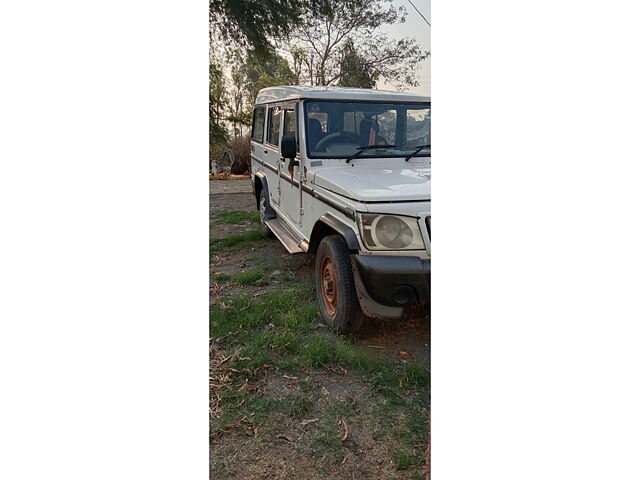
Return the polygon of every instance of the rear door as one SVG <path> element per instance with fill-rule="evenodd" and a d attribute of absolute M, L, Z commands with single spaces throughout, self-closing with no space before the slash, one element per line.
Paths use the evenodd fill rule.
<path fill-rule="evenodd" d="M 279 207 L 281 203 L 280 190 L 279 175 L 281 167 L 280 156 L 279 142 L 281 134 L 281 127 L 283 111 L 281 105 L 271 105 L 267 110 L 267 124 L 265 138 L 265 142 L 263 148 L 264 161 L 268 176 L 270 203 Z"/>
<path fill-rule="evenodd" d="M 265 173 L 264 163 L 265 159 L 264 146 L 263 148 L 265 132 L 266 108 L 265 106 L 258 106 L 254 107 L 251 136 L 251 171 L 253 176 L 257 172 L 261 172 Z"/>
<path fill-rule="evenodd" d="M 290 161 L 281 157 L 281 172 L 284 174 L 280 176 L 281 207 L 285 215 L 293 224 L 300 225 L 301 198 L 300 191 L 299 175 L 301 166 L 300 161 L 299 135 L 297 125 L 296 104 L 288 104 L 283 107 L 283 119 L 282 136 L 286 135 L 295 136 L 297 143 L 297 156 L 296 158 L 298 165 L 292 165 Z"/>

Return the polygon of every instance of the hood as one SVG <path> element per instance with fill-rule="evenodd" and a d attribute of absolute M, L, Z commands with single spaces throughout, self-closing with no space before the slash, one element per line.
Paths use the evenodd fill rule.
<path fill-rule="evenodd" d="M 430 200 L 430 184 L 431 172 L 429 167 L 417 167 L 409 165 L 403 166 L 361 166 L 328 168 L 315 172 L 314 184 L 328 190 L 351 199 L 366 202 L 405 201 Z"/>

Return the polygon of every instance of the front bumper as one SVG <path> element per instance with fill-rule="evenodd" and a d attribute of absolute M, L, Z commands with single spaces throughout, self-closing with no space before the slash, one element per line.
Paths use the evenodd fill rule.
<path fill-rule="evenodd" d="M 359 276 L 371 299 L 380 304 L 391 307 L 403 307 L 419 302 L 428 302 L 430 295 L 430 275 L 431 271 L 430 260 L 421 259 L 417 257 L 364 255 L 352 255 L 353 263 L 358 270 Z"/>

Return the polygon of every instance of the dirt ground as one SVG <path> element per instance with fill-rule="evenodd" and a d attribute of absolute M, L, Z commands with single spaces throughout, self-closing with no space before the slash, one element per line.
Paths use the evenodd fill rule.
<path fill-rule="evenodd" d="M 380 413 L 372 392 L 354 373 L 345 371 L 303 372 L 299 378 L 266 369 L 263 378 L 254 386 L 261 394 L 279 399 L 305 391 L 312 398 L 306 418 L 319 417 L 321 421 L 305 425 L 286 416 L 278 417 L 269 431 L 259 431 L 250 416 L 211 437 L 211 479 L 411 479 L 424 478 L 421 465 L 398 470 L 390 459 L 393 443 L 379 439 Z M 210 269 L 211 276 L 226 276 L 234 278 L 253 269 L 263 272 L 261 281 L 240 285 L 233 282 L 211 282 L 210 304 L 218 304 L 239 291 L 257 298 L 293 279 L 302 284 L 313 286 L 314 258 L 304 254 L 290 255 L 276 239 L 261 239 L 244 248 L 223 250 L 213 254 Z M 415 308 L 396 320 L 369 319 L 353 340 L 360 351 L 398 366 L 416 362 L 430 372 L 430 314 L 423 309 Z M 256 212 L 256 206 L 249 180 L 210 181 L 210 209 L 212 218 L 221 212 L 232 211 Z M 336 405 L 352 413 L 348 418 L 349 437 L 333 453 L 338 457 L 332 457 L 323 450 L 313 450 L 319 439 L 318 430 L 330 428 L 322 423 L 327 410 L 336 409 Z M 236 224 L 211 222 L 211 237 L 220 238 L 245 234 L 256 226 L 250 222 Z M 218 364 L 226 361 L 225 352 L 214 345 L 212 355 L 212 375 L 232 375 Z M 336 336 L 319 324 L 319 328 L 328 339 Z M 427 443 L 416 445 L 414 449 L 423 451 Z M 421 393 L 407 392 L 408 397 Z"/>

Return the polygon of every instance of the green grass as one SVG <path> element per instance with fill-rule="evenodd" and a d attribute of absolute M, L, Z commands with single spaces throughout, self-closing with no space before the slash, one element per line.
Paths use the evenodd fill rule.
<path fill-rule="evenodd" d="M 396 467 L 400 470 L 405 470 L 418 465 L 422 465 L 424 461 L 424 455 L 416 452 L 409 451 L 404 449 L 393 449 L 390 453 L 393 461 Z"/>
<path fill-rule="evenodd" d="M 264 274 L 262 268 L 256 268 L 247 270 L 236 275 L 235 280 L 238 283 L 244 285 L 250 285 L 248 284 L 256 285 L 264 282 L 263 281 Z"/>
<path fill-rule="evenodd" d="M 265 237 L 262 231 L 255 229 L 239 235 L 234 235 L 224 238 L 210 238 L 210 254 L 217 253 L 225 249 L 242 248 L 265 238 Z"/>
<path fill-rule="evenodd" d="M 223 211 L 225 212 L 220 212 L 211 218 L 211 223 L 218 224 L 241 224 L 249 222 L 252 223 L 258 223 L 260 218 L 259 212 L 231 211 Z"/>
<path fill-rule="evenodd" d="M 409 363 L 402 366 L 400 370 L 400 378 L 403 386 L 408 389 L 423 389 L 428 387 L 429 383 L 429 375 L 422 366 L 414 363 Z"/>
<path fill-rule="evenodd" d="M 227 281 L 231 278 L 229 274 L 225 273 L 221 273 L 217 274 L 214 274 L 213 277 L 212 277 L 214 281 L 219 282 Z"/>
<path fill-rule="evenodd" d="M 220 304 L 213 305 L 210 314 L 210 336 L 214 338 L 225 337 L 226 341 L 234 345 L 241 357 L 250 357 L 250 360 L 236 361 L 238 368 L 253 368 L 272 361 L 279 368 L 299 370 L 318 368 L 325 364 L 330 364 L 350 370 L 358 371 L 372 390 L 387 397 L 396 398 L 408 390 L 423 390 L 428 388 L 429 378 L 423 367 L 413 363 L 395 367 L 380 359 L 371 356 L 356 347 L 350 339 L 340 336 L 328 336 L 325 329 L 319 327 L 320 317 L 313 296 L 313 286 L 302 284 L 291 284 L 257 297 L 249 295 L 238 295 L 230 297 Z M 240 283 L 249 283 L 260 281 L 262 270 L 248 270 L 234 279 Z"/>

